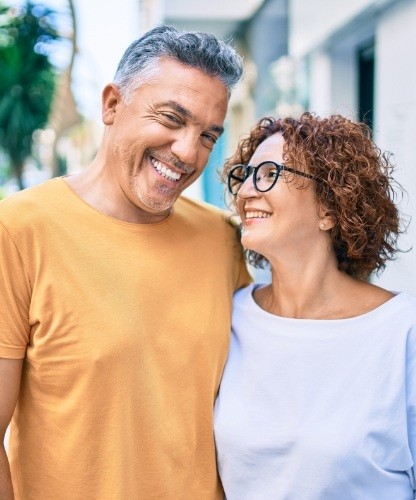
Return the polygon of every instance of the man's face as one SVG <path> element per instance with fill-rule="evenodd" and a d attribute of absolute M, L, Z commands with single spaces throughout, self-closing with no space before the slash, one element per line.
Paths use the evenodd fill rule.
<path fill-rule="evenodd" d="M 114 85 L 106 86 L 103 95 L 103 121 L 107 126 L 107 163 L 109 157 L 112 164 L 105 167 L 111 169 L 113 181 L 112 187 L 119 202 L 125 203 L 128 210 L 134 209 L 165 217 L 182 191 L 199 177 L 207 163 L 211 150 L 221 133 L 227 106 L 227 89 L 218 78 L 213 78 L 198 70 L 166 58 L 159 60 L 157 73 L 147 83 L 141 84 L 127 103 L 123 99 Z"/>

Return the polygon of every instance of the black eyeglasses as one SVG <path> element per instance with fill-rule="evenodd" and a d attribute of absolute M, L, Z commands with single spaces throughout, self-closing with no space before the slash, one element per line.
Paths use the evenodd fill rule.
<path fill-rule="evenodd" d="M 238 164 L 231 169 L 228 175 L 228 187 L 231 194 L 236 195 L 245 181 L 252 175 L 255 189 L 260 192 L 266 192 L 272 189 L 278 180 L 281 171 L 287 171 L 310 179 L 317 180 L 314 176 L 271 161 L 264 161 L 255 167 L 247 165 Z"/>

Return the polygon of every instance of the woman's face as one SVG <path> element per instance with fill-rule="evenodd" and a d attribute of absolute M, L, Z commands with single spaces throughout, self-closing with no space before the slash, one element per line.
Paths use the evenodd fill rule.
<path fill-rule="evenodd" d="M 272 262 L 276 258 L 282 258 L 286 255 L 299 257 L 299 252 L 307 254 L 315 249 L 315 242 L 322 239 L 324 231 L 320 227 L 320 221 L 318 213 L 318 206 L 315 199 L 315 181 L 303 177 L 289 172 L 282 171 L 274 187 L 268 192 L 259 192 L 254 188 L 252 175 L 247 179 L 238 192 L 237 201 L 237 206 L 243 225 L 242 243 L 245 248 L 256 251 Z M 284 139 L 280 133 L 276 133 L 261 143 L 251 158 L 249 164 L 255 166 L 265 161 L 270 160 L 284 165 L 283 154 Z M 299 165 L 286 165 L 295 169 L 299 169 Z"/>

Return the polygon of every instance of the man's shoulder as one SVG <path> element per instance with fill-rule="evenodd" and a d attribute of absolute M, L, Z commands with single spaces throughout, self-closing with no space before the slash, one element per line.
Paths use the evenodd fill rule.
<path fill-rule="evenodd" d="M 233 221 L 232 213 L 202 201 L 197 201 L 181 196 L 177 201 L 175 205 L 176 224 L 178 229 L 182 228 L 192 232 L 193 235 L 198 235 L 208 241 L 217 244 L 220 242 L 224 243 L 229 248 L 234 248 L 240 254 L 241 248 L 238 227 Z"/>
<path fill-rule="evenodd" d="M 195 219 L 200 223 L 206 223 L 221 224 L 227 226 L 233 226 L 231 214 L 226 211 L 226 210 L 202 201 L 191 199 L 185 196 L 181 196 L 177 201 L 175 205 L 175 211 L 180 215 Z"/>
<path fill-rule="evenodd" d="M 218 207 L 203 201 L 190 198 L 181 194 L 176 203 L 174 207 L 184 210 L 192 212 L 200 213 L 204 213 L 216 215 L 220 214 L 224 211 Z"/>
<path fill-rule="evenodd" d="M 62 181 L 59 179 L 51 179 L 36 186 L 25 189 L 7 197 L 0 202 L 0 220 L 3 224 L 16 226 L 43 215 L 53 213 L 53 206 L 62 203 Z"/>

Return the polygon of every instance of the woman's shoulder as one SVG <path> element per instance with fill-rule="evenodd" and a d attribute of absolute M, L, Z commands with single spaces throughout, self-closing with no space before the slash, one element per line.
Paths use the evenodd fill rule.
<path fill-rule="evenodd" d="M 400 331 L 409 333 L 416 332 L 416 298 L 412 296 L 405 291 L 390 291 L 376 285 L 368 283 L 362 295 L 358 291 L 354 298 L 357 305 L 356 314 L 357 320 L 361 319 L 368 324 L 379 327 L 383 325 L 383 329 L 393 331 L 397 333 Z"/>
<path fill-rule="evenodd" d="M 416 299 L 405 292 L 397 291 L 391 291 L 369 282 L 359 282 L 355 279 L 351 287 L 347 288 L 348 292 L 343 295 L 344 309 L 350 313 L 345 316 L 353 317 L 357 317 L 365 315 L 369 313 L 390 309 L 392 312 L 399 309 L 407 308 L 411 311 L 414 310 L 416 318 Z"/>
<path fill-rule="evenodd" d="M 416 297 L 413 296 L 405 291 L 395 290 L 388 290 L 377 285 L 376 284 L 368 283 L 369 291 L 368 296 L 374 304 L 374 309 L 392 300 L 400 307 L 408 307 L 416 313 Z"/>
<path fill-rule="evenodd" d="M 395 296 L 397 299 L 397 301 L 402 308 L 407 311 L 409 315 L 413 317 L 415 321 L 415 329 L 416 327 L 416 297 L 409 294 L 405 291 L 401 291 L 403 292 L 398 292 Z"/>

